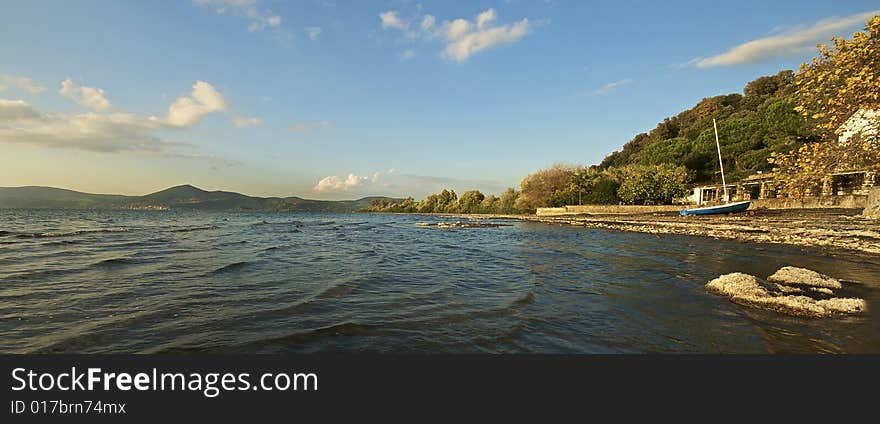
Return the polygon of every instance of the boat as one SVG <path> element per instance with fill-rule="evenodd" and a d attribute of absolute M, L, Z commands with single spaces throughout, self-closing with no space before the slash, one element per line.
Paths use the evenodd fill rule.
<path fill-rule="evenodd" d="M 724 193 L 724 197 L 727 203 L 720 205 L 681 210 L 680 216 L 693 215 L 726 214 L 746 211 L 750 205 L 750 201 L 729 202 L 728 192 L 724 174 L 723 164 L 716 121 L 713 117 L 713 127 L 715 132 L 716 144 Z"/>
<path fill-rule="evenodd" d="M 679 214 L 683 216 L 688 215 L 697 215 L 720 214 L 736 213 L 746 211 L 750 205 L 750 201 L 739 201 L 741 202 L 736 202 L 719 205 L 691 209 L 681 210 Z"/>

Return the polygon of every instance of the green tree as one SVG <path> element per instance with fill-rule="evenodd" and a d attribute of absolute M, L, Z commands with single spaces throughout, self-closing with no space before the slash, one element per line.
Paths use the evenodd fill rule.
<path fill-rule="evenodd" d="M 485 197 L 479 190 L 470 190 L 462 193 L 461 197 L 458 200 L 458 212 L 465 213 L 480 213 L 480 207 Z"/>
<path fill-rule="evenodd" d="M 671 204 L 673 199 L 685 196 L 689 191 L 689 175 L 687 169 L 682 166 L 667 165 L 630 165 L 621 169 L 623 179 L 617 193 L 620 199 L 626 204 L 648 205 Z"/>

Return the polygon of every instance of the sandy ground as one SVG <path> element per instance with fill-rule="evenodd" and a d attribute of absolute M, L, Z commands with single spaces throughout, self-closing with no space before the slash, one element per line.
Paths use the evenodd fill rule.
<path fill-rule="evenodd" d="M 799 209 L 795 210 L 758 210 L 755 216 L 745 214 L 694 216 L 681 216 L 675 213 L 662 213 L 631 215 L 571 215 L 552 217 L 498 215 L 444 215 L 452 217 L 472 219 L 487 218 L 513 218 L 544 223 L 656 234 L 675 234 L 701 236 L 750 242 L 770 243 L 833 249 L 853 250 L 869 254 L 880 254 L 880 220 L 860 217 L 861 210 L 845 209 Z"/>

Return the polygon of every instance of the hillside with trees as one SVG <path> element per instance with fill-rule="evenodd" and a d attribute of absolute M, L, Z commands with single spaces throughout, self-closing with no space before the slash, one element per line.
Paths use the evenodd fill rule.
<path fill-rule="evenodd" d="M 376 211 L 409 212 L 502 213 L 533 212 L 536 208 L 583 204 L 621 204 L 642 205 L 671 204 L 673 200 L 687 195 L 693 185 L 719 183 L 719 167 L 712 119 L 717 120 L 727 182 L 735 182 L 758 172 L 774 172 L 779 194 L 792 197 L 815 195 L 832 173 L 844 170 L 880 170 L 880 140 L 876 140 L 880 122 L 870 122 L 876 135 L 838 144 L 835 130 L 859 110 L 880 110 L 880 15 L 869 19 L 864 32 L 857 32 L 850 38 L 832 37 L 831 46 L 819 45 L 817 57 L 802 65 L 798 71 L 785 70 L 773 75 L 761 76 L 745 85 L 742 92 L 704 98 L 691 108 L 663 120 L 652 130 L 637 135 L 595 166 L 556 164 L 529 174 L 520 181 L 520 192 L 510 188 L 500 199 L 474 191 L 464 192 L 460 198 L 448 189 L 418 202 L 410 198 L 400 203 L 377 201 L 369 209 Z"/>

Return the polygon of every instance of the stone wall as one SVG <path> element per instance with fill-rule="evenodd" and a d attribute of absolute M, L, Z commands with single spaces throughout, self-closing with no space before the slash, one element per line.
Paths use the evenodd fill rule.
<path fill-rule="evenodd" d="M 866 204 L 865 208 L 863 212 L 863 216 L 867 218 L 880 219 L 880 186 L 874 186 L 870 192 L 866 200 Z"/>
<path fill-rule="evenodd" d="M 867 210 L 866 206 L 870 203 L 869 196 L 861 195 L 821 196 L 798 198 L 780 198 L 756 199 L 751 201 L 750 209 L 764 208 L 769 209 L 826 209 L 830 208 L 849 209 L 866 209 L 865 214 L 872 213 L 877 213 L 880 219 L 880 187 L 876 187 L 871 190 L 875 209 Z M 627 214 L 639 214 L 677 212 L 683 209 L 696 207 L 692 205 L 687 206 L 677 205 L 643 206 L 629 205 L 585 205 L 581 206 L 569 206 L 550 208 L 537 208 L 536 216 L 551 216 L 585 214 L 590 215 Z"/>
<path fill-rule="evenodd" d="M 542 216 L 568 215 L 581 214 L 636 214 L 666 212 L 677 212 L 687 207 L 676 205 L 644 206 L 628 205 L 585 205 L 581 206 L 568 206 L 553 208 L 538 208 L 535 215 Z"/>
<path fill-rule="evenodd" d="M 773 209 L 816 209 L 831 208 L 854 209 L 861 209 L 866 206 L 867 196 L 861 195 L 844 195 L 840 196 L 818 196 L 799 198 L 780 198 L 758 199 L 753 200 L 750 209 L 760 208 Z"/>

